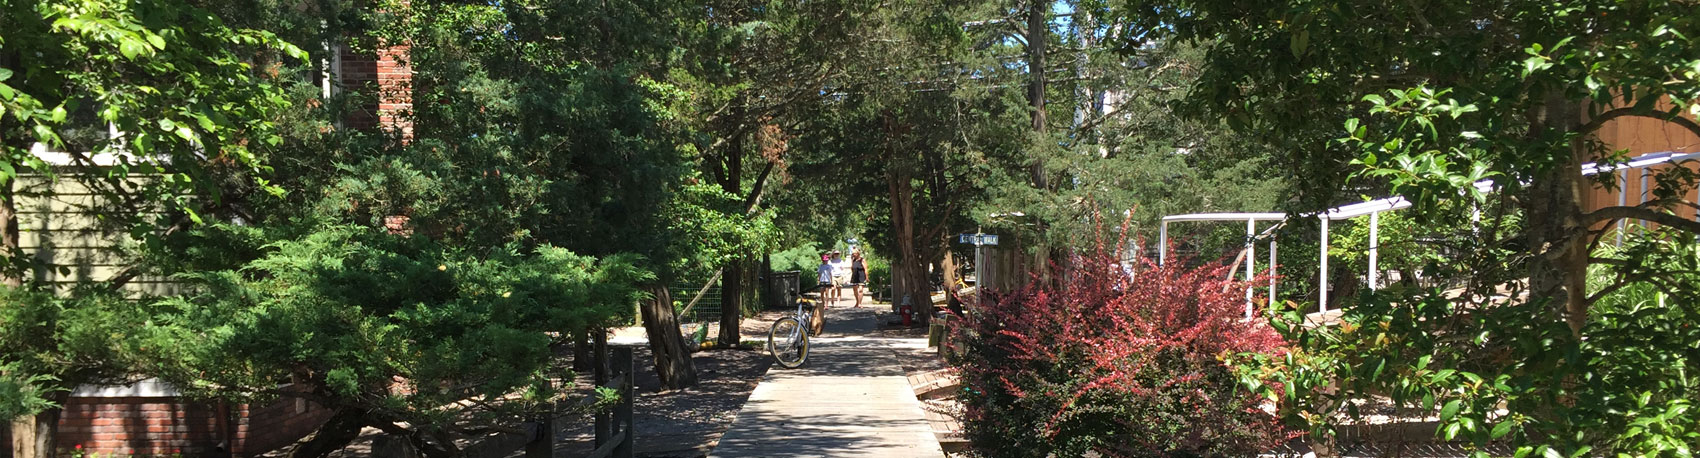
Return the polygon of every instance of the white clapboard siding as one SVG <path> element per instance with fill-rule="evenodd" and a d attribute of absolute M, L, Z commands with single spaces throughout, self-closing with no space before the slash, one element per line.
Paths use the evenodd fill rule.
<path fill-rule="evenodd" d="M 42 175 L 20 175 L 16 184 L 20 247 L 31 256 L 34 266 L 32 277 L 37 281 L 51 285 L 55 290 L 66 291 L 81 282 L 105 282 L 124 272 L 132 263 L 120 248 L 134 244 L 123 229 L 103 220 L 107 215 L 93 210 L 106 199 L 76 180 L 63 175 L 57 180 L 49 180 Z M 178 288 L 169 279 L 141 276 L 126 284 L 125 291 L 133 296 L 173 293 Z M 142 183 L 143 178 L 131 178 L 127 181 L 132 185 Z"/>

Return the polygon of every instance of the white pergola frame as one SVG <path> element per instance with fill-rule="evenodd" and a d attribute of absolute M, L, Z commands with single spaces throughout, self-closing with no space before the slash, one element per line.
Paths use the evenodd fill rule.
<path fill-rule="evenodd" d="M 1168 226 L 1170 222 L 1201 221 L 1246 221 L 1245 261 L 1244 278 L 1248 285 L 1246 291 L 1246 317 L 1251 318 L 1255 313 L 1253 305 L 1253 288 L 1248 284 L 1254 280 L 1255 266 L 1256 222 L 1261 221 L 1285 221 L 1289 215 L 1283 213 L 1269 213 L 1209 213 L 1174 215 L 1165 216 L 1160 226 L 1159 241 L 1159 265 L 1165 265 L 1167 254 Z M 1276 267 L 1276 241 L 1272 236 L 1269 241 L 1269 248 L 1271 279 L 1268 287 L 1270 297 L 1275 297 L 1276 283 L 1274 275 Z"/>
<path fill-rule="evenodd" d="M 1410 208 L 1411 203 L 1401 195 L 1336 207 L 1317 213 L 1301 214 L 1300 217 L 1316 217 L 1320 219 L 1319 279 L 1318 297 L 1319 311 L 1327 312 L 1328 268 L 1327 261 L 1329 222 L 1365 216 L 1370 216 L 1370 231 L 1367 252 L 1368 263 L 1367 284 L 1372 290 L 1378 288 L 1378 230 L 1380 213 Z M 1159 236 L 1159 266 L 1166 263 L 1168 239 L 1168 224 L 1174 222 L 1218 222 L 1243 221 L 1247 222 L 1246 264 L 1244 277 L 1249 283 L 1254 277 L 1256 225 L 1257 221 L 1286 221 L 1291 215 L 1283 213 L 1198 213 L 1164 216 L 1161 221 Z M 1642 155 L 1623 163 L 1586 163 L 1581 166 L 1583 177 L 1618 171 L 1620 183 L 1628 183 L 1630 169 L 1642 169 L 1639 203 L 1645 203 L 1648 198 L 1647 182 L 1650 175 L 1646 167 L 1689 160 L 1700 159 L 1700 153 L 1661 152 Z M 1276 291 L 1276 240 L 1272 236 L 1269 241 L 1270 249 L 1270 275 L 1269 296 L 1273 301 Z M 1473 183 L 1477 191 L 1486 192 L 1495 188 L 1491 179 Z M 1249 285 L 1246 292 L 1246 309 L 1248 319 L 1254 312 L 1252 304 L 1253 290 Z M 1617 244 L 1621 245 L 1626 221 L 1618 220 Z M 1627 194 L 1620 186 L 1617 205 L 1628 205 Z M 1472 219 L 1479 221 L 1480 212 L 1477 208 Z M 1700 221 L 1700 211 L 1695 218 Z"/>

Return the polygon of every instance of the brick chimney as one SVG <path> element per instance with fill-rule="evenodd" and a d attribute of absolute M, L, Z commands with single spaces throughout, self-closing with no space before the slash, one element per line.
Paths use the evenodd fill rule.
<path fill-rule="evenodd" d="M 374 91 L 377 100 L 363 103 L 350 113 L 345 122 L 346 127 L 358 129 L 369 129 L 380 128 L 398 133 L 404 142 L 412 139 L 413 125 L 402 115 L 412 107 L 412 72 L 408 62 L 410 44 L 380 44 L 375 54 L 359 53 L 344 45 L 338 52 L 340 63 L 338 67 L 340 85 L 347 90 Z"/>

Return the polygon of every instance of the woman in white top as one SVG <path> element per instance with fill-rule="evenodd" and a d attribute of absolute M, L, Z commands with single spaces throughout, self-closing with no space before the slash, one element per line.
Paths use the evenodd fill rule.
<path fill-rule="evenodd" d="M 834 268 L 830 261 L 830 253 L 823 253 L 821 257 L 821 262 L 817 269 L 817 284 L 820 288 L 819 292 L 820 296 L 823 301 L 829 299 L 834 280 Z"/>
<path fill-rule="evenodd" d="M 848 283 L 850 274 L 850 265 L 841 252 L 834 250 L 832 253 L 832 259 L 831 264 L 833 268 L 833 297 L 835 300 L 842 299 L 842 288 Z"/>

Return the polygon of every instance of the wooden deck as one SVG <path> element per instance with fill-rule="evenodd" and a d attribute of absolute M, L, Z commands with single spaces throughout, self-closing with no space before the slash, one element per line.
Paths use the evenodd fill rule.
<path fill-rule="evenodd" d="M 943 457 L 941 447 L 903 369 L 892 348 L 925 344 L 925 340 L 867 337 L 875 325 L 872 308 L 854 309 L 835 305 L 829 311 L 827 328 L 821 337 L 813 339 L 808 364 L 798 369 L 771 368 L 756 388 L 710 457 Z"/>

